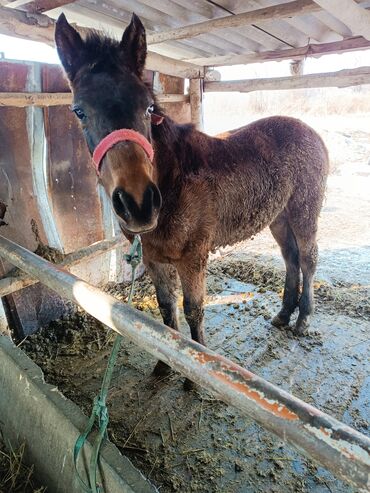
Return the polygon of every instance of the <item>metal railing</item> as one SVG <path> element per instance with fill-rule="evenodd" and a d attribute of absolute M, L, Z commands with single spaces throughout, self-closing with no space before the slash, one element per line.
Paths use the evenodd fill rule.
<path fill-rule="evenodd" d="M 222 400 L 232 405 L 264 427 L 295 447 L 300 452 L 314 460 L 329 470 L 337 477 L 357 487 L 363 492 L 370 492 L 370 439 L 348 426 L 273 385 L 265 380 L 205 347 L 189 339 L 159 322 L 117 300 L 104 292 L 5 238 L 0 236 L 0 256 L 37 279 L 60 295 L 77 303 L 87 312 L 115 331 L 131 340 L 193 381 L 214 392 Z"/>

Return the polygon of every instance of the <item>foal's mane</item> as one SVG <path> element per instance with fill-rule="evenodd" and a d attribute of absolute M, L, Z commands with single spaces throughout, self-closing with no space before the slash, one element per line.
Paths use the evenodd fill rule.
<path fill-rule="evenodd" d="M 101 32 L 96 30 L 89 30 L 84 40 L 84 62 L 90 67 L 92 71 L 102 71 L 109 66 L 119 69 L 122 63 L 121 58 L 120 42 L 110 37 L 108 33 Z M 104 67 L 100 65 L 104 61 Z"/>

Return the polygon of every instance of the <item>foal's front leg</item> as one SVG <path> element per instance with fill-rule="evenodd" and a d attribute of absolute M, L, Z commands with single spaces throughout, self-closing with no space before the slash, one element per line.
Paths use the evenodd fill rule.
<path fill-rule="evenodd" d="M 159 307 L 163 320 L 164 324 L 178 331 L 178 312 L 177 308 L 178 290 L 178 276 L 175 267 L 169 264 L 164 264 L 149 262 L 146 266 L 149 274 L 152 280 L 156 290 L 156 294 Z M 163 375 L 169 372 L 170 368 L 167 364 L 159 360 L 154 370 L 154 374 L 159 375 Z"/>
<path fill-rule="evenodd" d="M 184 299 L 183 303 L 184 313 L 190 328 L 192 339 L 205 346 L 204 325 L 203 326 L 204 313 L 205 278 L 207 258 L 192 257 L 184 259 L 176 265 L 181 281 Z"/>
<path fill-rule="evenodd" d="M 204 319 L 204 307 L 205 285 L 206 264 L 207 259 L 201 259 L 195 255 L 195 256 L 188 260 L 186 258 L 176 265 L 181 281 L 184 299 L 183 302 L 184 314 L 190 328 L 192 339 L 205 346 L 204 327 L 203 321 Z M 192 381 L 186 378 L 184 384 L 185 390 L 193 390 L 196 386 Z"/>

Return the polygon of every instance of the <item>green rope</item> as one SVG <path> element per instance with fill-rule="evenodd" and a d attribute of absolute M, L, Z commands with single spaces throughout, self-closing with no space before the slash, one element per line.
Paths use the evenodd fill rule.
<path fill-rule="evenodd" d="M 106 401 L 114 369 L 122 339 L 122 335 L 116 335 L 112 350 L 105 372 L 101 388 L 99 394 L 95 397 L 92 412 L 85 430 L 78 438 L 74 447 L 74 464 L 77 476 L 81 486 L 86 493 L 102 493 L 102 487 L 98 485 L 96 477 L 100 450 L 103 441 L 106 437 L 106 432 L 109 420 L 109 413 L 106 405 Z M 97 436 L 94 442 L 88 470 L 89 485 L 84 482 L 77 469 L 77 465 L 78 457 L 95 423 L 96 421 L 99 427 Z M 135 235 L 129 254 L 125 255 L 125 260 L 131 265 L 132 271 L 132 280 L 127 304 L 131 304 L 134 290 L 135 276 L 136 269 L 142 259 L 142 249 L 141 240 L 139 235 Z"/>

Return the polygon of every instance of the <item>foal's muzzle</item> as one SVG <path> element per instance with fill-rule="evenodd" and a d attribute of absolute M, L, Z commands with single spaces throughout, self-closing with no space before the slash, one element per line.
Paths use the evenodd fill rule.
<path fill-rule="evenodd" d="M 157 226 L 158 216 L 162 201 L 161 195 L 156 185 L 153 182 L 149 181 L 140 198 L 134 197 L 129 193 L 119 186 L 114 189 L 111 197 L 114 210 L 121 220 L 121 225 L 128 233 L 144 233 L 152 230 Z M 108 151 L 117 144 L 123 141 L 128 141 L 139 145 L 144 151 L 151 163 L 153 162 L 154 152 L 152 145 L 143 135 L 131 129 L 120 129 L 112 132 L 102 139 L 95 148 L 93 155 L 93 163 L 99 176 L 101 162 Z"/>
<path fill-rule="evenodd" d="M 130 233 L 144 233 L 153 230 L 157 225 L 158 217 L 162 202 L 161 195 L 157 187 L 154 183 L 150 183 L 143 194 L 142 203 L 139 205 L 131 195 L 121 188 L 117 188 L 113 191 L 112 198 L 112 202 L 114 210 L 121 220 L 121 224 L 126 231 Z"/>

